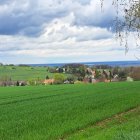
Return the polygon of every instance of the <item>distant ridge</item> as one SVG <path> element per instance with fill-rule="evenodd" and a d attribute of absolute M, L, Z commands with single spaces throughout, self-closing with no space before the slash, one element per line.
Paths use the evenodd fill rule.
<path fill-rule="evenodd" d="M 45 64 L 28 64 L 26 65 L 33 66 L 48 66 L 52 67 L 57 66 L 58 67 L 62 66 L 66 64 L 82 64 L 90 66 L 99 65 L 108 65 L 113 67 L 118 66 L 124 67 L 133 66 L 140 66 L 140 61 L 108 61 L 104 62 L 81 62 L 67 63 L 59 63 Z"/>

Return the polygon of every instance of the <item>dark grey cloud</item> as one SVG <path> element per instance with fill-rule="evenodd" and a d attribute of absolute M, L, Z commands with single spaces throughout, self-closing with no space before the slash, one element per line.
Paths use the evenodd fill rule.
<path fill-rule="evenodd" d="M 42 32 L 43 28 L 43 24 L 45 23 L 49 23 L 53 18 L 57 16 L 58 17 L 64 16 L 64 14 L 60 12 L 59 15 L 53 14 L 50 15 L 52 16 L 42 13 L 42 15 L 38 14 L 40 13 L 34 13 L 27 15 L 20 16 L 16 16 L 16 17 L 12 15 L 2 16 L 0 17 L 0 21 L 3 21 L 0 24 L 0 33 L 6 35 L 20 34 L 25 35 L 34 36 L 38 35 Z"/>
<path fill-rule="evenodd" d="M 108 29 L 112 27 L 113 26 L 113 22 L 116 16 L 115 15 L 116 13 L 114 8 L 112 4 L 112 1 L 109 1 L 109 0 L 104 3 L 103 9 L 101 9 L 101 5 L 100 1 L 91 0 L 89 5 L 83 6 L 74 12 L 76 18 L 74 19 L 76 19 L 74 24 L 76 24 L 78 26 L 93 26 L 97 27 L 108 28 Z"/>
<path fill-rule="evenodd" d="M 95 0 L 65 0 L 67 1 L 61 0 L 19 0 L 0 0 L 0 34 L 3 35 L 19 35 L 34 36 L 38 36 L 43 33 L 44 25 L 45 25 L 51 22 L 55 19 L 57 18 L 57 19 L 68 16 L 71 13 L 73 13 L 75 17 L 73 24 L 77 26 L 95 26 L 104 28 L 108 28 L 112 26 L 112 24 L 114 13 L 109 11 L 111 10 L 110 9 L 106 9 L 102 14 L 100 7 L 100 3 L 99 1 L 97 5 Z M 110 2 L 105 2 L 108 4 Z M 110 6 L 107 7 L 110 8 Z"/>
<path fill-rule="evenodd" d="M 11 1 L 9 0 L 0 0 L 0 5 L 6 4 Z"/>
<path fill-rule="evenodd" d="M 39 1 L 34 2 L 33 0 L 26 0 L 28 1 L 21 0 L 21 3 L 15 0 L 14 2 L 12 1 L 8 3 L 8 1 L 2 2 L 1 0 L 0 2 L 1 6 L 0 13 L 0 34 L 3 35 L 11 35 L 20 34 L 32 36 L 35 36 L 40 34 L 43 28 L 43 24 L 46 23 L 48 23 L 55 18 L 57 18 L 65 16 L 67 13 L 66 8 L 59 7 L 52 7 L 51 9 L 51 4 L 50 6 L 47 2 L 44 4 L 48 5 L 45 7 L 45 6 L 41 9 L 38 4 L 39 4 Z M 23 2 L 28 2 L 26 3 Z"/>
<path fill-rule="evenodd" d="M 108 29 L 113 27 L 113 25 L 114 17 L 112 16 L 107 16 L 109 15 L 104 16 L 103 15 L 101 20 L 99 20 L 97 19 L 93 17 L 93 19 L 90 15 L 89 17 L 84 16 L 86 17 L 82 16 L 77 16 L 79 15 L 75 16 L 78 18 L 76 19 L 74 24 L 78 26 L 89 26 L 93 27 L 93 26 L 97 27 L 108 28 Z"/>

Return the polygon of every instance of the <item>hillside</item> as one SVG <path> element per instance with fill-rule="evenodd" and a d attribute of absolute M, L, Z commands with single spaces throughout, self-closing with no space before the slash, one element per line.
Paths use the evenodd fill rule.
<path fill-rule="evenodd" d="M 51 78 L 52 74 L 48 72 L 47 71 L 45 67 L 31 67 L 23 66 L 25 67 L 19 66 L 0 66 L 0 77 L 5 76 L 11 77 L 11 79 L 16 81 L 17 80 L 29 80 L 34 78 L 38 78 L 45 79 L 45 76 L 48 75 L 49 75 Z"/>

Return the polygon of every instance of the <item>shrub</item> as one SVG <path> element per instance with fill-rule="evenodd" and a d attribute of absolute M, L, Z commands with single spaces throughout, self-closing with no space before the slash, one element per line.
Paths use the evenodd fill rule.
<path fill-rule="evenodd" d="M 64 82 L 65 78 L 66 77 L 62 74 L 57 73 L 57 74 L 54 75 L 54 79 L 56 81 L 53 83 L 58 84 L 62 84 Z"/>
<path fill-rule="evenodd" d="M 134 67 L 130 76 L 136 81 L 139 81 L 140 79 L 140 67 L 135 67 L 135 69 Z"/>

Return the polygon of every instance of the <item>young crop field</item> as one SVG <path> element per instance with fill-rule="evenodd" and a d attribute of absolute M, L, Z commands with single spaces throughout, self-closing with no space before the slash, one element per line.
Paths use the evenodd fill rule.
<path fill-rule="evenodd" d="M 98 122 L 94 125 L 88 127 L 84 129 L 79 130 L 72 134 L 66 137 L 68 138 L 65 139 L 70 140 L 107 140 L 139 140 L 140 138 L 140 107 L 136 107 L 138 108 L 131 109 L 128 111 L 118 114 L 117 114 L 112 117 L 106 119 L 102 121 Z"/>
<path fill-rule="evenodd" d="M 63 140 L 61 139 L 76 140 L 139 140 L 140 138 L 140 108 L 139 110 L 140 102 L 140 82 L 121 82 L 117 83 L 109 83 L 87 84 L 61 85 L 43 86 L 9 87 L 1 87 L 0 90 L 0 140 Z"/>

